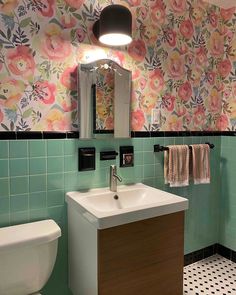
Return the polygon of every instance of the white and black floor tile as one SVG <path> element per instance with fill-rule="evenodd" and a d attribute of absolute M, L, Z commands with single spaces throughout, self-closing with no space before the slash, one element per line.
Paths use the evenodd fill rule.
<path fill-rule="evenodd" d="M 211 294 L 220 295 L 236 295 L 236 263 L 233 262 L 217 254 L 210 257 L 197 262 L 188 266 L 184 267 L 184 294 L 191 295 L 213 295 Z"/>

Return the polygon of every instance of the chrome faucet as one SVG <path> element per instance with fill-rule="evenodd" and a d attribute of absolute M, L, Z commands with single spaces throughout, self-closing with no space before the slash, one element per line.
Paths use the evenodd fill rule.
<path fill-rule="evenodd" d="M 122 178 L 118 175 L 117 174 L 116 167 L 115 165 L 111 165 L 110 168 L 110 190 L 113 192 L 117 192 L 117 179 L 120 183 L 122 180 Z"/>

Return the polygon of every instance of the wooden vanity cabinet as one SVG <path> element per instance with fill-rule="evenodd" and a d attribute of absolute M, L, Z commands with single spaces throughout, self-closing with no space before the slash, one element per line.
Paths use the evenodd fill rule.
<path fill-rule="evenodd" d="M 184 211 L 180 212 L 149 219 L 119 226 L 98 231 L 98 295 L 183 295 L 183 273 L 184 251 Z"/>
<path fill-rule="evenodd" d="M 73 295 L 183 295 L 183 274 L 184 252 L 184 211 L 161 216 L 144 220 L 104 229 L 99 230 L 88 221 L 71 206 L 69 206 L 68 214 L 69 230 L 69 285 L 72 291 Z"/>

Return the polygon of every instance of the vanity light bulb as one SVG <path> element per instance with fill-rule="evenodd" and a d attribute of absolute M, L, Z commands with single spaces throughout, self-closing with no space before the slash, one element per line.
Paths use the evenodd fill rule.
<path fill-rule="evenodd" d="M 132 39 L 130 36 L 124 34 L 116 33 L 108 33 L 110 34 L 105 34 L 100 36 L 99 39 L 100 42 L 107 45 L 114 46 L 123 46 L 128 44 L 131 43 Z"/>

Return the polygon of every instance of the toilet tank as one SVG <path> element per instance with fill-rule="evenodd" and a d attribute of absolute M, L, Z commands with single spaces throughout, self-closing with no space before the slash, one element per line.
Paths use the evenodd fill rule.
<path fill-rule="evenodd" d="M 61 231 L 58 225 L 52 220 L 45 220 L 41 221 L 24 224 L 2 228 L 0 228 L 0 295 L 26 295 L 34 293 L 43 288 L 50 276 L 55 263 L 57 253 L 58 239 L 61 235 Z"/>

